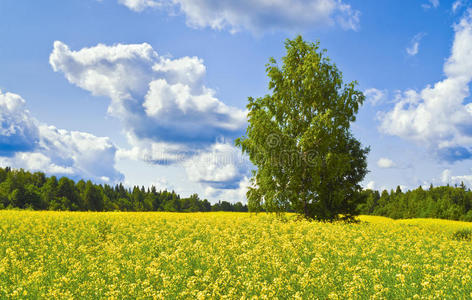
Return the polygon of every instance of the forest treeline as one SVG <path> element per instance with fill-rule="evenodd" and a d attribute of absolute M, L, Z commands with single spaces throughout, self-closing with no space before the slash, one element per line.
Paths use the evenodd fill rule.
<path fill-rule="evenodd" d="M 244 212 L 248 211 L 248 207 L 240 202 L 234 204 L 223 200 L 212 205 L 207 199 L 200 199 L 198 195 L 194 194 L 187 198 L 182 198 L 173 191 L 158 191 L 153 185 L 149 188 L 135 186 L 131 188 L 125 188 L 121 183 L 114 186 L 106 184 L 95 184 L 90 181 L 80 180 L 76 182 L 66 177 L 58 178 L 54 176 L 47 177 L 43 172 L 31 172 L 20 169 L 0 168 L 0 208 L 15 208 L 41 210 L 100 211 L 156 211 L 189 212 L 228 211 Z M 396 219 L 405 218 L 438 218 L 455 220 L 472 221 L 472 191 L 463 184 L 456 186 L 442 186 L 423 189 L 421 186 L 414 190 L 403 192 L 399 186 L 396 190 L 386 191 L 366 190 L 362 191 L 364 202 L 358 206 L 360 214 L 384 216 Z"/>
<path fill-rule="evenodd" d="M 242 212 L 248 211 L 247 205 L 238 202 L 234 204 L 224 201 L 212 204 L 206 199 L 201 200 L 196 193 L 187 198 L 182 198 L 173 191 L 157 191 L 155 186 L 146 189 L 142 187 L 125 188 L 122 184 L 111 186 L 107 184 L 102 185 L 83 180 L 75 181 L 66 177 L 58 179 L 54 176 L 48 177 L 42 172 L 30 172 L 22 169 L 16 170 L 8 167 L 0 168 L 0 208 L 15 208 L 41 210 L 95 211 L 159 211 L 182 212 L 233 211 Z"/>
<path fill-rule="evenodd" d="M 433 187 L 432 185 L 427 189 L 423 189 L 421 186 L 414 190 L 403 192 L 400 187 L 390 191 L 385 190 L 381 192 L 370 190 L 363 190 L 363 194 L 366 201 L 358 206 L 361 214 L 366 214 L 384 216 L 396 219 L 415 218 L 436 218 L 468 221 L 472 221 L 472 191 L 462 183 L 458 186 L 445 186 Z"/>

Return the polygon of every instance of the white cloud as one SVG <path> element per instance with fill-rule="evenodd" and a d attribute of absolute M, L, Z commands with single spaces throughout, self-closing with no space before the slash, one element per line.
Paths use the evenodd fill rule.
<path fill-rule="evenodd" d="M 153 65 L 158 59 L 158 55 L 148 43 L 127 45 L 118 44 L 110 47 L 102 44 L 89 48 L 84 48 L 79 51 L 71 51 L 68 46 L 59 41 L 55 41 L 53 51 L 50 56 L 49 61 L 54 71 L 59 71 L 63 72 L 68 81 L 98 96 L 106 96 L 117 102 L 125 100 L 131 103 L 118 103 L 109 109 L 118 109 L 113 113 L 120 114 L 119 108 L 124 109 L 127 105 L 133 105 L 133 96 L 138 95 L 142 96 L 147 92 L 149 82 L 152 80 L 152 69 Z"/>
<path fill-rule="evenodd" d="M 257 33 L 268 31 L 281 30 L 289 31 L 308 30 L 317 27 L 337 24 L 347 30 L 359 30 L 360 12 L 340 0 L 296 0 L 292 1 L 276 0 L 244 0 L 240 1 L 226 0 L 215 1 L 209 0 L 164 0 L 160 1 L 144 0 L 118 0 L 123 4 L 135 11 L 140 11 L 148 7 L 162 7 L 173 12 L 177 10 L 186 16 L 187 25 L 194 28 L 202 28 L 209 27 L 216 30 L 229 29 L 232 33 L 245 29 Z"/>
<path fill-rule="evenodd" d="M 366 96 L 366 101 L 372 105 L 373 106 L 377 105 L 383 102 L 387 99 L 387 91 L 385 90 L 379 90 L 375 88 L 369 88 L 364 91 L 364 95 Z"/>
<path fill-rule="evenodd" d="M 448 169 L 446 169 L 442 172 L 441 177 L 441 183 L 444 184 L 455 184 L 459 185 L 463 182 L 465 184 L 469 186 L 472 186 L 472 175 L 459 175 L 455 176 L 451 175 L 451 171 Z"/>
<path fill-rule="evenodd" d="M 391 168 L 395 166 L 395 164 L 391 159 L 385 158 L 380 158 L 377 162 L 377 166 L 381 168 Z"/>
<path fill-rule="evenodd" d="M 74 170 L 70 167 L 60 166 L 52 162 L 51 158 L 42 153 L 36 152 L 18 152 L 12 160 L 15 167 L 23 168 L 27 170 L 40 171 L 47 173 L 54 174 L 66 174 L 70 175 L 74 174 Z"/>
<path fill-rule="evenodd" d="M 209 186 L 206 188 L 204 193 L 205 197 L 216 199 L 220 199 L 234 203 L 238 202 L 242 202 L 243 204 L 247 203 L 246 193 L 247 193 L 250 182 L 248 177 L 244 177 L 239 183 L 238 187 L 234 189 L 217 189 L 211 186 Z"/>
<path fill-rule="evenodd" d="M 419 52 L 419 46 L 421 39 L 426 35 L 423 33 L 417 33 L 412 39 L 410 43 L 410 46 L 406 48 L 407 55 L 414 56 Z"/>
<path fill-rule="evenodd" d="M 186 57 L 175 59 L 159 56 L 149 44 L 108 46 L 100 45 L 71 52 L 68 46 L 60 42 L 55 42 L 53 51 L 50 56 L 50 63 L 55 71 L 63 72 L 68 81 L 96 95 L 109 97 L 111 101 L 108 110 L 109 114 L 123 121 L 126 136 L 131 148 L 118 150 L 117 158 L 130 158 L 157 164 L 166 165 L 180 162 L 185 166 L 190 180 L 211 186 L 226 189 L 235 187 L 242 178 L 242 167 L 229 163 L 217 166 L 210 164 L 201 165 L 200 161 L 227 151 L 234 153 L 235 147 L 223 145 L 217 141 L 223 138 L 229 140 L 242 135 L 246 124 L 246 111 L 226 105 L 217 98 L 214 91 L 203 84 L 206 69 L 202 59 L 195 57 Z"/>
<path fill-rule="evenodd" d="M 105 178 L 114 181 L 120 180 L 123 176 L 114 168 L 116 147 L 107 138 L 97 137 L 88 133 L 58 129 L 53 126 L 48 126 L 34 119 L 26 108 L 25 101 L 18 95 L 11 93 L 4 93 L 0 92 L 0 119 L 1 123 L 0 138 L 0 154 L 2 165 L 17 168 L 22 168 L 34 171 L 41 171 L 51 174 L 59 174 L 71 176 L 77 178 L 85 178 L 101 181 Z"/>
<path fill-rule="evenodd" d="M 415 42 L 413 42 L 411 46 L 406 49 L 407 54 L 411 56 L 415 56 L 418 52 L 419 48 L 419 42 L 417 41 Z"/>
<path fill-rule="evenodd" d="M 138 12 L 142 11 L 147 8 L 153 8 L 161 6 L 159 2 L 151 0 L 118 0 L 119 3 L 126 6 L 130 9 L 134 11 Z"/>
<path fill-rule="evenodd" d="M 126 159 L 139 160 L 154 164 L 167 165 L 184 162 L 188 157 L 193 155 L 196 152 L 191 150 L 185 145 L 162 142 L 154 142 L 148 139 L 137 139 L 134 135 L 129 135 L 128 140 L 133 146 L 129 149 L 120 148 L 117 153 L 117 159 Z"/>
<path fill-rule="evenodd" d="M 241 134 L 246 125 L 246 112 L 234 107 L 228 106 L 216 98 L 214 91 L 202 84 L 206 69 L 201 59 L 194 57 L 186 57 L 173 60 L 159 56 L 149 44 L 107 46 L 101 45 L 72 52 L 64 43 L 55 42 L 50 58 L 50 62 L 54 70 L 63 72 L 70 82 L 96 95 L 107 96 L 112 100 L 108 110 L 110 114 L 122 120 L 129 136 L 134 136 L 136 140 L 148 139 L 153 142 L 162 142 L 178 144 L 203 144 L 207 146 L 215 141 L 218 136 L 235 137 Z"/>
<path fill-rule="evenodd" d="M 147 117 L 157 123 L 161 124 L 165 127 L 172 126 L 172 130 L 178 130 L 182 138 L 191 139 L 193 135 L 197 134 L 202 135 L 209 129 L 214 128 L 223 131 L 233 132 L 240 130 L 245 124 L 245 112 L 233 107 L 229 107 L 217 99 L 214 95 L 214 91 L 203 86 L 198 94 L 193 93 L 191 86 L 180 82 L 171 85 L 166 79 L 156 79 L 149 84 L 149 90 L 142 105 Z M 209 138 L 214 139 L 215 135 Z M 167 139 L 174 138 L 169 136 Z"/>
<path fill-rule="evenodd" d="M 436 8 L 438 7 L 440 3 L 439 4 L 439 0 L 429 0 L 429 2 L 421 5 L 425 9 Z"/>
<path fill-rule="evenodd" d="M 374 181 L 369 181 L 365 187 L 365 189 L 375 190 L 375 187 L 376 185 Z"/>
<path fill-rule="evenodd" d="M 441 182 L 444 183 L 448 183 L 448 182 L 450 179 L 451 175 L 451 171 L 448 169 L 446 169 L 442 172 L 441 177 Z"/>
<path fill-rule="evenodd" d="M 472 80 L 472 10 L 469 10 L 467 15 L 463 17 L 459 23 L 454 26 L 455 34 L 451 55 L 444 65 L 445 79 L 436 83 L 432 86 L 428 85 L 421 91 L 408 90 L 397 95 L 396 104 L 391 111 L 381 114 L 382 122 L 380 128 L 382 132 L 414 141 L 431 149 L 442 159 L 449 161 L 455 161 L 472 157 L 470 146 L 472 142 L 472 104 L 463 103 L 469 95 L 469 85 Z"/>
<path fill-rule="evenodd" d="M 30 117 L 29 112 L 26 108 L 25 104 L 25 100 L 18 95 L 9 92 L 3 93 L 0 89 L 0 156 L 10 156 L 19 151 L 27 151 L 35 148 L 39 140 L 39 133 L 37 127 L 36 121 Z"/>
<path fill-rule="evenodd" d="M 44 153 L 55 162 L 58 162 L 73 169 L 75 174 L 85 178 L 89 178 L 101 181 L 105 178 L 109 179 L 104 181 L 118 182 L 123 176 L 115 168 L 115 156 L 117 149 L 107 137 L 97 137 L 89 133 L 74 131 L 69 131 L 55 128 L 54 126 L 41 125 L 39 128 L 41 136 L 40 151 Z"/>
<path fill-rule="evenodd" d="M 169 191 L 175 190 L 175 186 L 171 183 L 165 178 L 157 178 L 151 185 L 155 186 L 158 191 L 166 190 Z"/>
<path fill-rule="evenodd" d="M 216 143 L 207 151 L 203 151 L 183 163 L 190 180 L 208 185 L 213 188 L 224 189 L 231 189 L 238 188 L 240 181 L 247 175 L 250 165 L 246 157 L 242 155 L 240 150 L 227 143 Z"/>
<path fill-rule="evenodd" d="M 455 1 L 452 5 L 452 12 L 454 13 L 458 12 L 457 11 L 463 4 L 461 0 L 459 0 Z"/>

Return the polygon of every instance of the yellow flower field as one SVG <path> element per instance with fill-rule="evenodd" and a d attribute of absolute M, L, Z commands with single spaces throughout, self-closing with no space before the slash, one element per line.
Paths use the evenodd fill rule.
<path fill-rule="evenodd" d="M 379 217 L 361 217 L 361 224 L 323 223 L 290 220 L 285 221 L 266 214 L 230 213 L 121 213 L 0 211 L 0 298 L 152 298 L 169 299 L 182 298 L 271 299 L 275 298 L 324 299 L 353 298 L 396 299 L 413 298 L 462 299 L 472 297 L 472 242 L 455 240 L 450 237 L 458 229 L 471 228 L 472 224 L 438 220 L 404 220 L 396 221 Z"/>

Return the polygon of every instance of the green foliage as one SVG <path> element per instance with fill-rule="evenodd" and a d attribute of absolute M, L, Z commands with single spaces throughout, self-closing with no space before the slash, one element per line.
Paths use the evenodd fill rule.
<path fill-rule="evenodd" d="M 380 196 L 378 191 L 366 190 L 362 192 L 366 201 L 359 206 L 360 214 L 380 215 L 396 219 L 415 218 L 437 218 L 467 221 L 472 222 L 472 192 L 462 185 L 458 187 L 445 186 L 435 187 L 431 186 L 429 190 L 425 190 L 421 187 L 411 191 L 402 192 L 399 188 L 394 192 L 389 192 L 384 190 Z"/>
<path fill-rule="evenodd" d="M 320 51 L 318 43 L 307 43 L 299 36 L 293 40 L 286 40 L 285 45 L 287 53 L 282 59 L 283 64 L 280 68 L 275 59 L 271 58 L 266 70 L 270 81 L 268 85 L 273 94 L 255 99 L 250 97 L 247 107 L 249 124 L 246 135 L 236 140 L 236 144 L 246 153 L 257 168 L 251 180 L 251 186 L 247 194 L 249 207 L 257 211 L 262 208 L 268 211 L 279 212 L 292 209 L 308 218 L 323 220 L 335 220 L 341 215 L 350 220 L 357 214 L 357 206 L 362 200 L 360 182 L 367 173 L 366 156 L 369 149 L 363 148 L 350 132 L 350 124 L 356 120 L 355 116 L 365 97 L 362 92 L 355 89 L 356 81 L 344 85 L 341 72 L 337 68 L 325 55 L 325 51 Z"/>
<path fill-rule="evenodd" d="M 452 236 L 452 237 L 454 240 L 463 241 L 471 241 L 472 239 L 472 229 L 470 229 L 464 228 L 466 229 L 461 229 L 456 231 Z"/>
<path fill-rule="evenodd" d="M 182 198 L 173 191 L 157 191 L 154 186 L 147 190 L 143 187 L 134 186 L 131 190 L 125 188 L 121 183 L 115 186 L 94 184 L 90 181 L 80 180 L 76 183 L 67 177 L 62 177 L 58 180 L 55 176 L 47 177 L 41 172 L 32 173 L 22 170 L 12 170 L 7 166 L 6 168 L 0 168 L 0 209 L 7 208 L 12 209 L 17 208 L 38 210 L 87 211 L 163 211 L 186 212 L 229 211 L 248 211 L 247 205 L 238 202 L 234 204 L 225 201 L 212 204 L 206 199 L 201 200 L 196 193 L 187 198 Z"/>
<path fill-rule="evenodd" d="M 99 211 L 103 210 L 103 198 L 100 189 L 90 181 L 87 181 L 84 194 L 84 198 L 85 206 L 90 210 L 95 211 Z"/>

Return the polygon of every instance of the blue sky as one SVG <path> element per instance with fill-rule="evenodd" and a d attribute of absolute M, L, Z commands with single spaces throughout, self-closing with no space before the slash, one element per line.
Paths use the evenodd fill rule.
<path fill-rule="evenodd" d="M 346 82 L 356 80 L 368 98 L 351 129 L 363 144 L 371 146 L 368 162 L 369 172 L 363 186 L 379 189 L 400 186 L 405 188 L 463 182 L 472 187 L 472 108 L 469 90 L 472 79 L 472 4 L 468 1 L 421 0 L 417 1 L 325 0 L 262 1 L 160 0 L 77 0 L 65 1 L 1 0 L 0 8 L 0 164 L 111 184 L 121 181 L 129 185 L 156 185 L 160 188 L 174 189 L 185 196 L 195 192 L 210 200 L 245 201 L 245 191 L 251 166 L 233 145 L 233 139 L 244 133 L 247 96 L 262 96 L 268 92 L 265 65 L 270 57 L 280 58 L 284 53 L 283 40 L 302 34 L 306 41 L 319 41 L 342 72 Z"/>

